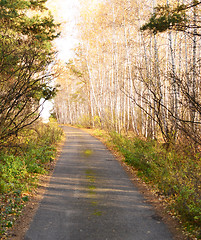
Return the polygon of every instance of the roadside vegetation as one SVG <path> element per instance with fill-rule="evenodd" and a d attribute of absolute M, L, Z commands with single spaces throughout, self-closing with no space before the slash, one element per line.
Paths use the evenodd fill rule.
<path fill-rule="evenodd" d="M 178 145 L 172 146 L 167 149 L 166 145 L 155 140 L 147 140 L 138 137 L 125 135 L 121 135 L 115 132 L 108 133 L 101 130 L 94 130 L 92 134 L 97 137 L 101 137 L 107 145 L 122 154 L 126 163 L 137 170 L 137 174 L 142 180 L 151 185 L 154 191 L 161 197 L 163 197 L 167 207 L 167 211 L 173 215 L 182 223 L 183 229 L 190 239 L 201 239 L 201 228 L 200 230 L 201 222 L 201 180 L 200 176 L 201 170 L 201 154 L 194 152 L 193 146 L 187 145 L 187 146 L 181 143 Z"/>
<path fill-rule="evenodd" d="M 53 40 L 59 36 L 59 28 L 60 24 L 56 23 L 53 16 L 47 7 L 47 0 L 8 0 L 0 2 L 0 107 L 0 237 L 6 232 L 7 228 L 12 227 L 15 220 L 29 197 L 31 191 L 36 184 L 39 175 L 47 172 L 49 164 L 54 159 L 56 151 L 55 144 L 60 139 L 62 132 L 59 128 L 51 124 L 43 124 L 39 122 L 40 113 L 44 102 L 54 97 L 56 93 L 56 87 L 51 83 L 56 73 L 51 69 L 55 60 L 55 52 L 53 48 Z"/>
<path fill-rule="evenodd" d="M 13 226 L 16 219 L 20 215 L 21 211 L 31 195 L 32 190 L 37 186 L 37 182 L 41 174 L 47 174 L 56 155 L 56 148 L 57 144 L 61 139 L 63 132 L 56 123 L 51 122 L 47 124 L 36 123 L 30 127 L 24 129 L 10 141 L 9 147 L 1 145 L 0 154 L 0 236 L 5 235 L 7 229 Z"/>

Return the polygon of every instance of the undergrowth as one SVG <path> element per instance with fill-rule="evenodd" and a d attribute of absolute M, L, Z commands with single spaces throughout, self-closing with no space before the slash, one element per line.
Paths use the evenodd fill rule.
<path fill-rule="evenodd" d="M 189 146 L 175 146 L 167 150 L 164 145 L 154 140 L 143 140 L 139 138 L 123 136 L 114 132 L 110 133 L 108 137 L 104 136 L 103 131 L 95 130 L 94 135 L 109 139 L 105 143 L 111 145 L 124 156 L 125 162 L 133 167 L 137 170 L 139 176 L 146 182 L 152 185 L 159 194 L 165 197 L 169 211 L 176 216 L 177 216 L 182 223 L 184 228 L 190 237 L 194 237 L 196 239 L 201 239 L 201 228 L 200 230 L 201 222 L 201 153 L 193 154 Z"/>
<path fill-rule="evenodd" d="M 19 135 L 10 141 L 8 147 L 1 147 L 0 152 L 0 226 L 0 237 L 4 235 L 7 229 L 12 226 L 17 217 L 20 213 L 27 200 L 28 202 L 31 191 L 36 185 L 39 174 L 40 175 L 48 172 L 50 163 L 53 161 L 56 153 L 56 143 L 61 139 L 62 131 L 55 123 L 51 123 L 45 124 L 39 123 L 32 128 L 28 128 L 19 133 Z"/>

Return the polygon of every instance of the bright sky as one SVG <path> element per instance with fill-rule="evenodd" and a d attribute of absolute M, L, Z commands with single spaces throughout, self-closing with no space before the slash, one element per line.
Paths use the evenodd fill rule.
<path fill-rule="evenodd" d="M 61 37 L 55 41 L 55 45 L 58 51 L 59 51 L 58 55 L 60 59 L 66 61 L 73 56 L 73 53 L 72 48 L 74 48 L 77 42 L 76 35 L 76 23 L 79 11 L 79 0 L 48 0 L 47 5 L 48 7 L 51 11 L 54 16 L 56 21 L 62 23 L 62 28 Z"/>

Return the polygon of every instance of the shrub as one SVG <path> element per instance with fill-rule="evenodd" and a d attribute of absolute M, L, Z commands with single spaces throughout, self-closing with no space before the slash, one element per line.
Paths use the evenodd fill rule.
<path fill-rule="evenodd" d="M 0 160 L 0 191 L 1 193 L 5 193 L 13 191 L 16 189 L 22 190 L 26 190 L 26 182 L 25 180 L 28 175 L 25 163 L 20 157 L 16 157 L 12 155 L 11 156 L 5 155 L 1 155 Z"/>

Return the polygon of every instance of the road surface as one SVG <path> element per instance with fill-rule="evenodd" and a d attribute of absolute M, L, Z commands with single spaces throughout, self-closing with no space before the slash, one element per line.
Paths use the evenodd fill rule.
<path fill-rule="evenodd" d="M 173 238 L 164 223 L 161 222 L 150 205 L 148 205 L 143 197 L 138 191 L 130 180 L 127 174 L 119 163 L 115 158 L 102 143 L 82 130 L 70 127 L 63 127 L 67 137 L 63 149 L 44 197 L 25 236 L 24 240 L 172 240 Z"/>

